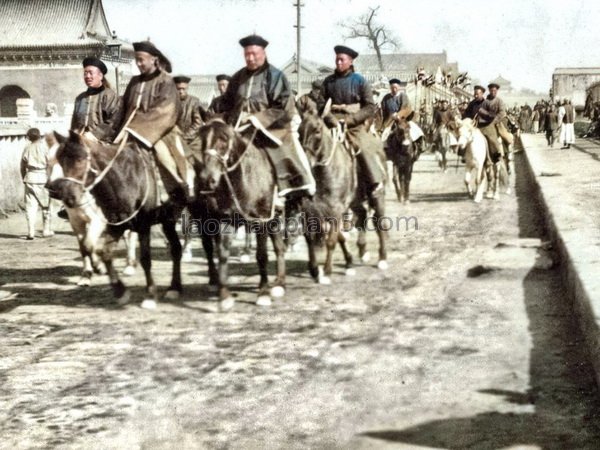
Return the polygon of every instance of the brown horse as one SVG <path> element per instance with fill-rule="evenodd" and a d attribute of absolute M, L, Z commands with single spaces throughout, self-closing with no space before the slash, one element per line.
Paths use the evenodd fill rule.
<path fill-rule="evenodd" d="M 114 249 L 120 238 L 128 228 L 139 233 L 140 251 L 140 261 L 145 274 L 148 294 L 157 300 L 157 291 L 151 272 L 150 228 L 154 224 L 160 223 L 169 243 L 173 265 L 171 284 L 165 298 L 172 299 L 178 298 L 182 290 L 180 270 L 181 246 L 176 231 L 176 219 L 182 208 L 170 203 L 158 206 L 157 189 L 157 181 L 150 153 L 130 141 L 119 146 L 90 141 L 71 131 L 69 139 L 57 135 L 60 146 L 57 152 L 57 159 L 63 170 L 64 176 L 49 183 L 48 188 L 52 196 L 63 201 L 68 208 L 80 207 L 89 202 L 94 203 L 101 209 L 108 223 L 100 256 L 106 267 L 113 292 L 121 305 L 129 300 L 129 293 L 116 272 L 112 262 Z"/>
<path fill-rule="evenodd" d="M 256 235 L 257 245 L 256 257 L 260 275 L 259 290 L 256 304 L 262 306 L 271 305 L 271 298 L 282 297 L 285 293 L 285 254 L 284 229 L 281 216 L 274 207 L 277 194 L 275 174 L 266 152 L 257 147 L 256 142 L 262 138 L 254 134 L 246 139 L 232 127 L 219 119 L 214 119 L 199 129 L 199 148 L 194 153 L 194 167 L 197 177 L 197 203 L 190 206 L 193 217 L 198 221 L 209 266 L 210 282 L 218 284 L 221 310 L 233 308 L 234 302 L 228 287 L 228 263 L 232 232 L 247 224 Z M 277 275 L 273 288 L 269 289 L 267 241 L 267 236 L 271 237 L 277 260 Z M 218 245 L 218 270 L 213 261 L 213 243 Z"/>
<path fill-rule="evenodd" d="M 410 187 L 410 183 L 412 176 L 413 166 L 418 156 L 415 146 L 410 137 L 410 126 L 405 119 L 397 120 L 386 142 L 386 150 L 387 158 L 393 163 L 393 172 L 392 179 L 396 192 L 398 201 L 405 204 L 409 203 Z"/>
<path fill-rule="evenodd" d="M 311 163 L 313 175 L 316 181 L 316 192 L 312 199 L 304 201 L 302 208 L 306 225 L 304 232 L 308 247 L 309 259 L 309 271 L 314 280 L 322 284 L 329 284 L 332 271 L 333 252 L 338 241 L 345 256 L 347 276 L 353 274 L 352 257 L 346 246 L 345 238 L 342 232 L 344 217 L 354 200 L 357 184 L 355 157 L 346 148 L 337 135 L 337 129 L 332 133 L 315 111 L 307 111 L 303 116 L 299 131 L 300 141 Z M 320 273 L 315 253 L 317 245 L 324 235 L 327 251 L 323 273 Z"/>

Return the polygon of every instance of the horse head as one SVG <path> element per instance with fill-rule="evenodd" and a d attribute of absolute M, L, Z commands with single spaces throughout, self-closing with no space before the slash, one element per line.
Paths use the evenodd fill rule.
<path fill-rule="evenodd" d="M 199 129 L 199 138 L 200 142 L 199 153 L 194 155 L 194 168 L 198 177 L 202 189 L 214 191 L 220 183 L 224 173 L 230 171 L 244 150 L 246 146 L 243 138 L 236 132 L 232 126 L 219 119 L 213 119 Z"/>
<path fill-rule="evenodd" d="M 327 128 L 321 117 L 315 112 L 304 114 L 298 130 L 299 138 L 301 145 L 306 152 L 308 157 L 313 164 L 317 160 L 322 152 L 325 136 L 327 134 Z"/>
<path fill-rule="evenodd" d="M 466 118 L 458 122 L 458 146 L 460 150 L 465 149 L 468 144 L 473 141 L 473 134 L 475 127 L 475 121 L 469 118 Z"/>
<path fill-rule="evenodd" d="M 84 191 L 89 173 L 92 169 L 90 151 L 84 139 L 76 132 L 71 131 L 68 138 L 55 132 L 55 136 L 59 144 L 56 156 L 59 165 L 62 171 L 53 170 L 52 174 L 46 185 L 51 197 L 62 200 L 66 206 L 72 208 L 78 206 Z"/>

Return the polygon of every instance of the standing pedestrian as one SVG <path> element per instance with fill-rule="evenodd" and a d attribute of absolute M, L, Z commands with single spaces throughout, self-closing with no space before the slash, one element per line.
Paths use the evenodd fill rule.
<path fill-rule="evenodd" d="M 51 221 L 49 207 L 49 193 L 45 187 L 48 177 L 48 169 L 49 165 L 48 152 L 46 145 L 42 141 L 39 129 L 35 128 L 31 128 L 27 132 L 26 136 L 30 143 L 26 145 L 22 155 L 20 167 L 22 179 L 25 185 L 25 210 L 28 229 L 26 239 L 32 241 L 35 237 L 35 229 L 38 207 L 42 209 L 43 223 L 43 237 L 49 237 L 54 235 L 51 225 Z"/>

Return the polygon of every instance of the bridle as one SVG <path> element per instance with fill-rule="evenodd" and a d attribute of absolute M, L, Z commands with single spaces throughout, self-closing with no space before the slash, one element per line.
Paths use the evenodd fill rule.
<path fill-rule="evenodd" d="M 247 144 L 234 163 L 230 167 L 229 162 L 233 148 L 234 140 L 229 138 L 227 149 L 223 155 L 216 148 L 209 148 L 203 151 L 207 157 L 215 158 L 221 165 L 221 174 L 225 180 L 229 191 L 236 207 L 245 220 L 250 221 L 268 222 L 274 218 L 276 214 L 275 206 L 277 195 L 277 185 L 275 182 L 272 204 L 271 213 L 269 218 L 260 218 L 251 217 L 243 208 L 237 196 L 229 174 L 236 170 L 241 164 L 255 138 L 258 129 L 255 128 L 252 135 Z M 215 190 L 200 191 L 201 194 L 208 195 L 215 195 Z"/>
<path fill-rule="evenodd" d="M 77 208 L 82 208 L 89 205 L 95 205 L 96 203 L 91 191 L 100 183 L 112 168 L 118 157 L 124 149 L 127 141 L 127 133 L 122 140 L 116 152 L 104 169 L 100 172 L 92 166 L 92 161 L 91 152 L 87 145 L 83 145 L 87 153 L 86 160 L 86 168 L 84 173 L 82 179 L 70 177 L 63 177 L 60 179 L 74 183 L 83 187 L 83 201 L 75 206 Z M 125 219 L 118 222 L 107 222 L 107 224 L 115 226 L 121 225 L 131 220 L 141 211 L 147 200 L 149 193 L 149 181 L 148 168 L 144 157 L 140 154 L 144 168 L 146 187 L 143 200 L 133 213 Z M 88 185 L 88 176 L 91 172 L 96 178 Z M 138 152 L 142 151 L 138 147 Z"/>

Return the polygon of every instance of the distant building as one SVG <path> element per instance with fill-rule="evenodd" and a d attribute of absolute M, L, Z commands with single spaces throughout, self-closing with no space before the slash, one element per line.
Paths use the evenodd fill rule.
<path fill-rule="evenodd" d="M 504 78 L 500 75 L 499 76 L 489 82 L 489 84 L 494 83 L 499 85 L 500 87 L 501 92 L 505 93 L 509 93 L 513 92 L 512 82 Z"/>
<path fill-rule="evenodd" d="M 76 95 L 84 90 L 81 62 L 86 56 L 94 56 L 118 63 L 126 78 L 130 77 L 133 58 L 133 48 L 131 44 L 112 37 L 101 0 L 1 0 L 0 15 L 0 117 L 17 117 L 16 99 L 32 99 L 37 116 L 45 116 L 48 103 L 56 105 L 58 114 L 67 116 L 72 113 L 72 105 Z M 108 62 L 109 73 L 108 77 L 114 87 L 115 67 Z M 120 50 L 120 54 L 109 54 L 111 48 L 106 44 L 115 44 L 112 50 Z"/>
<path fill-rule="evenodd" d="M 569 98 L 577 109 L 582 109 L 585 104 L 588 89 L 593 88 L 600 80 L 600 67 L 591 67 L 589 68 L 556 68 L 553 73 L 552 78 L 552 90 L 554 98 L 563 97 Z"/>
<path fill-rule="evenodd" d="M 413 81 L 415 78 L 419 69 L 422 69 L 428 75 L 436 75 L 456 77 L 459 73 L 458 62 L 449 63 L 447 59 L 447 53 L 444 51 L 440 53 L 407 53 L 385 54 L 381 55 L 384 70 L 382 71 L 376 54 L 362 54 L 354 61 L 354 65 L 357 71 L 364 75 L 368 80 L 372 82 L 380 80 L 382 76 L 388 78 L 398 78 L 403 81 Z"/>

